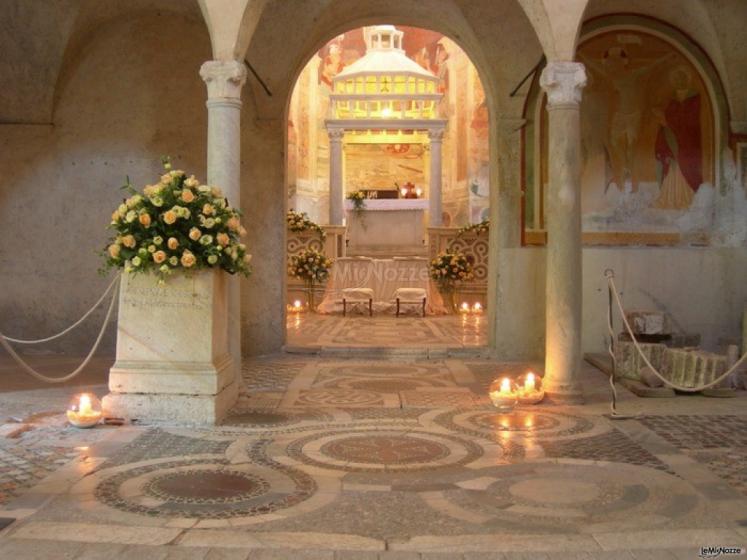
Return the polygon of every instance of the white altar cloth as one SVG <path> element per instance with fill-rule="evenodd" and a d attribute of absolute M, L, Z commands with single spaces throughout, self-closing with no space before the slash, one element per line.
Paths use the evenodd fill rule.
<path fill-rule="evenodd" d="M 346 288 L 371 288 L 374 292 L 374 301 L 373 305 L 375 313 L 394 313 L 396 305 L 394 294 L 398 288 L 421 288 L 427 291 L 427 312 L 431 314 L 441 314 L 446 313 L 440 294 L 429 276 L 429 262 L 427 258 L 411 257 L 396 257 L 392 259 L 375 259 L 364 257 L 345 257 L 337 259 L 333 265 L 325 290 L 324 298 L 317 308 L 319 313 L 333 313 L 342 312 L 342 290 Z M 420 314 L 419 306 L 404 306 L 402 311 Z"/>

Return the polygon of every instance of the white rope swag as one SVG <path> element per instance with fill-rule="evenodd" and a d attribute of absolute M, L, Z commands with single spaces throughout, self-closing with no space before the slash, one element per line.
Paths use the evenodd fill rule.
<path fill-rule="evenodd" d="M 34 340 L 27 340 L 12 338 L 0 333 L 0 345 L 11 355 L 24 371 L 43 382 L 52 383 L 62 383 L 74 378 L 82 372 L 93 357 L 99 346 L 111 317 L 117 297 L 116 285 L 118 287 L 121 275 L 117 274 L 97 302 L 77 321 L 59 333 L 45 338 Z M 13 348 L 10 343 L 30 345 L 44 343 L 61 337 L 73 330 L 89 317 L 94 310 L 100 305 L 111 291 L 113 291 L 107 312 L 101 328 L 92 348 L 82 363 L 73 371 L 61 377 L 50 377 L 42 374 L 35 370 L 22 359 Z"/>
<path fill-rule="evenodd" d="M 612 304 L 613 298 L 616 303 L 626 330 L 635 348 L 652 373 L 656 376 L 666 385 L 678 391 L 685 392 L 699 392 L 719 384 L 740 368 L 747 359 L 747 351 L 742 355 L 727 371 L 717 378 L 703 385 L 695 387 L 687 387 L 674 383 L 662 375 L 652 364 L 641 348 L 627 319 L 620 296 L 614 281 L 614 271 L 608 268 L 604 274 L 608 282 L 609 302 L 607 314 L 608 324 L 608 330 L 610 337 L 608 351 L 612 359 L 613 369 L 609 379 L 613 395 L 611 406 L 612 410 L 612 416 L 620 418 L 615 408 L 617 396 L 615 386 L 616 356 L 614 350 L 614 340 L 615 334 L 613 324 L 613 308 Z"/>

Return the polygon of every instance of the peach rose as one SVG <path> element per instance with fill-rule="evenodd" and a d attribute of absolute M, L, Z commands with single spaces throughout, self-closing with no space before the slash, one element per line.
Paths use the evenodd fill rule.
<path fill-rule="evenodd" d="M 230 240 L 229 236 L 225 233 L 218 233 L 216 237 L 217 241 L 221 246 L 225 247 L 229 244 Z"/>
<path fill-rule="evenodd" d="M 202 213 L 206 216 L 208 216 L 212 215 L 214 211 L 214 207 L 210 204 L 205 203 L 202 209 Z"/>
<path fill-rule="evenodd" d="M 186 203 L 190 203 L 191 202 L 195 199 L 195 195 L 192 191 L 188 189 L 184 189 L 182 192 L 181 196 L 181 200 Z"/>
<path fill-rule="evenodd" d="M 111 218 L 113 222 L 115 222 L 119 221 L 120 217 L 118 210 L 115 210 L 112 214 Z"/>
<path fill-rule="evenodd" d="M 189 238 L 195 241 L 199 240 L 202 235 L 201 231 L 198 228 L 194 227 L 190 229 L 189 234 Z"/>
<path fill-rule="evenodd" d="M 158 264 L 162 263 L 166 260 L 167 256 L 165 252 L 161 250 L 160 250 L 153 253 L 153 258 L 154 262 Z"/>
<path fill-rule="evenodd" d="M 240 223 L 238 218 L 234 216 L 229 219 L 226 224 L 228 228 L 232 231 L 238 232 L 240 227 Z"/>
<path fill-rule="evenodd" d="M 185 251 L 182 256 L 180 260 L 181 264 L 186 268 L 192 267 L 196 262 L 196 258 L 193 253 L 189 251 Z"/>
<path fill-rule="evenodd" d="M 108 247 L 108 249 L 109 255 L 113 258 L 118 258 L 120 253 L 121 247 L 117 244 L 113 244 Z"/>
<path fill-rule="evenodd" d="M 139 216 L 139 221 L 143 226 L 148 227 L 150 226 L 151 222 L 151 218 L 149 214 L 145 213 Z"/>
<path fill-rule="evenodd" d="M 125 247 L 130 248 L 134 248 L 136 244 L 136 241 L 133 235 L 129 234 L 122 238 L 122 243 Z"/>
<path fill-rule="evenodd" d="M 163 214 L 163 219 L 166 224 L 170 225 L 176 222 L 177 216 L 175 212 L 171 210 L 169 210 Z"/>
<path fill-rule="evenodd" d="M 173 237 L 170 237 L 167 242 L 167 245 L 169 249 L 174 250 L 179 246 L 179 243 L 177 239 Z"/>

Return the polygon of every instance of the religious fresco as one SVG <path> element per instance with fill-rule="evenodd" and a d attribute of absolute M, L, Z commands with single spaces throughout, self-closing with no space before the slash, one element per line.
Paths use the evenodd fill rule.
<path fill-rule="evenodd" d="M 448 212 L 452 225 L 459 226 L 472 222 L 479 222 L 488 211 L 488 119 L 484 93 L 476 70 L 460 47 L 442 34 L 419 28 L 396 26 L 404 32 L 403 47 L 406 54 L 421 66 L 439 77 L 438 91 L 443 94 L 439 109 L 441 116 L 449 121 L 443 143 L 443 208 Z M 364 55 L 366 50 L 365 28 L 357 28 L 335 37 L 322 47 L 305 68 L 294 89 L 289 116 L 289 140 L 294 142 L 293 160 L 289 154 L 288 166 L 295 165 L 295 172 L 288 170 L 289 192 L 308 201 L 296 203 L 308 208 L 315 220 L 325 223 L 327 215 L 329 141 L 325 127 L 333 78 L 341 71 Z M 405 169 L 395 178 L 394 174 L 401 162 L 390 153 L 383 152 L 374 144 L 364 156 L 358 144 L 345 149 L 345 191 L 386 183 L 385 189 L 396 182 L 411 181 L 427 191 L 427 177 L 421 168 L 427 167 L 427 156 L 421 146 L 417 149 L 423 153 L 420 173 Z M 375 154 L 394 160 L 374 165 L 371 161 Z"/>
<path fill-rule="evenodd" d="M 603 33 L 584 42 L 578 49 L 577 58 L 586 66 L 588 80 L 581 105 L 582 193 L 583 226 L 585 231 L 681 231 L 691 222 L 703 222 L 692 213 L 708 214 L 714 190 L 714 119 L 709 93 L 697 69 L 683 54 L 669 43 L 651 34 L 633 30 Z M 547 183 L 547 115 L 543 103 L 540 117 L 541 133 L 541 173 L 543 189 Z"/>
<path fill-rule="evenodd" d="M 402 185 L 409 182 L 421 187 L 427 192 L 425 149 L 422 144 L 346 144 L 345 149 L 345 191 L 350 192 L 362 189 L 374 189 L 378 190 L 397 189 L 395 183 Z"/>

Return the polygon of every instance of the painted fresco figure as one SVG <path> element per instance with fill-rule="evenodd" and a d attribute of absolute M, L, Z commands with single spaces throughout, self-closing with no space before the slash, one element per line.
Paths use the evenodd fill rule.
<path fill-rule="evenodd" d="M 702 134 L 700 121 L 701 111 L 701 96 L 691 88 L 692 76 L 691 72 L 686 66 L 682 65 L 673 69 L 668 76 L 674 91 L 674 96 L 663 109 L 655 109 L 654 113 L 660 124 L 655 143 L 655 154 L 657 165 L 657 179 L 660 189 L 659 195 L 653 207 L 665 209 L 684 209 L 689 207 L 694 196 L 703 181 L 702 156 Z"/>
<path fill-rule="evenodd" d="M 633 191 L 637 191 L 638 181 L 633 172 L 634 159 L 645 106 L 644 93 L 644 79 L 657 69 L 671 61 L 676 55 L 671 53 L 650 64 L 634 69 L 630 69 L 630 59 L 626 51 L 621 47 L 615 46 L 606 50 L 601 64 L 579 54 L 579 59 L 589 68 L 602 77 L 604 81 L 611 85 L 617 96 L 617 103 L 611 110 L 607 144 L 611 161 L 613 181 L 622 189 L 625 181 L 629 179 Z"/>

